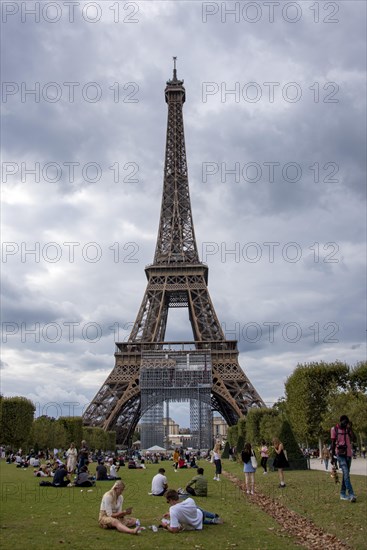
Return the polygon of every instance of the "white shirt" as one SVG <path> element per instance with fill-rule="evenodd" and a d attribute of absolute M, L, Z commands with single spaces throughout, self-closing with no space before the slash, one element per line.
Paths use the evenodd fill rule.
<path fill-rule="evenodd" d="M 107 515 L 111 517 L 113 513 L 116 513 L 121 512 L 123 503 L 123 496 L 121 495 L 118 497 L 115 505 L 113 505 L 112 496 L 107 493 L 105 493 L 102 499 L 101 505 L 100 508 L 101 511 L 105 511 Z"/>
<path fill-rule="evenodd" d="M 171 506 L 169 511 L 170 515 L 170 527 L 175 528 L 182 526 L 189 526 L 196 530 L 202 530 L 203 526 L 203 513 L 197 507 L 195 502 L 192 498 L 188 498 L 183 501 Z"/>
<path fill-rule="evenodd" d="M 151 491 L 153 495 L 158 495 L 162 493 L 166 487 L 167 485 L 167 477 L 162 474 L 158 473 L 153 477 L 152 482 L 152 487 Z"/>
<path fill-rule="evenodd" d="M 112 478 L 116 478 L 117 476 L 117 472 L 116 465 L 112 464 L 110 467 L 110 477 Z"/>

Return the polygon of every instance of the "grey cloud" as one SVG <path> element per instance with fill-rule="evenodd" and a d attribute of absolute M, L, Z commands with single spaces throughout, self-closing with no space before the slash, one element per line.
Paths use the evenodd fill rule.
<path fill-rule="evenodd" d="M 339 24 L 312 23 L 312 12 L 304 6 L 304 18 L 294 25 L 283 21 L 250 23 L 221 23 L 219 15 L 202 22 L 202 3 L 140 3 L 138 24 L 85 23 L 79 17 L 74 24 L 22 24 L 14 18 L 3 27 L 7 46 L 2 54 L 5 80 L 28 84 L 54 82 L 98 82 L 103 92 L 102 100 L 94 104 L 84 100 L 77 89 L 74 104 L 64 94 L 60 103 L 20 101 L 19 96 L 9 97 L 4 106 L 4 160 L 18 163 L 79 162 L 81 167 L 90 162 L 100 163 L 103 178 L 94 184 L 84 180 L 79 169 L 74 183 L 69 181 L 65 170 L 59 183 L 35 182 L 31 176 L 22 184 L 20 172 L 4 185 L 5 240 L 18 243 L 79 241 L 74 264 L 64 256 L 55 266 L 46 261 L 21 263 L 19 255 L 5 262 L 4 313 L 15 322 L 96 322 L 103 333 L 98 343 L 87 342 L 77 334 L 73 344 L 64 339 L 57 343 L 23 344 L 9 337 L 5 356 L 5 393 L 28 393 L 26 374 L 36 364 L 34 396 L 39 400 L 43 389 L 42 377 L 51 363 L 75 383 L 73 390 L 60 386 L 60 396 L 91 399 L 113 366 L 113 324 L 126 327 L 135 320 L 146 285 L 144 267 L 153 260 L 161 202 L 166 124 L 165 83 L 172 71 L 171 55 L 177 55 L 179 76 L 185 79 L 187 97 L 184 112 L 191 195 L 196 234 L 201 252 L 212 241 L 219 250 L 203 260 L 209 264 L 209 290 L 220 320 L 230 330 L 239 324 L 278 322 L 273 343 L 263 336 L 257 343 L 240 338 L 241 364 L 265 401 L 274 401 L 282 394 L 284 381 L 299 361 L 339 358 L 352 363 L 361 357 L 364 291 L 362 283 L 365 227 L 363 203 L 365 174 L 364 77 L 365 5 L 359 2 L 340 3 Z M 246 82 L 297 81 L 302 88 L 302 99 L 294 104 L 285 102 L 280 94 L 274 103 L 235 101 L 229 96 L 223 104 L 219 94 L 202 101 L 203 82 L 225 83 L 229 90 L 237 80 L 243 86 Z M 203 162 L 239 164 L 271 162 L 297 162 L 303 171 L 300 182 L 286 182 L 278 171 L 273 182 L 221 181 L 221 173 L 202 181 Z M 133 162 L 139 166 L 137 183 L 113 182 L 111 164 Z M 113 82 L 139 84 L 138 103 L 113 102 Z M 170 318 L 167 335 L 173 339 L 192 338 L 186 311 Z M 96 264 L 86 261 L 80 252 L 84 243 L 96 241 L 104 254 Z M 301 339 L 293 344 L 282 339 L 282 327 L 290 321 L 298 322 L 303 331 Z M 303 253 L 295 264 L 282 258 L 282 246 L 295 241 Z M 243 247 L 251 241 L 259 244 L 263 256 L 255 264 L 242 256 Z M 323 103 L 325 81 L 339 83 L 338 103 Z M 339 324 L 338 343 L 324 342 L 327 322 Z M 338 164 L 337 182 L 324 182 L 326 162 Z M 326 243 L 336 243 L 338 263 L 322 261 L 333 250 L 323 248 Z M 137 243 L 136 263 L 127 262 L 127 243 Z M 280 242 L 271 263 L 264 242 Z M 319 81 L 321 100 L 315 104 L 310 86 Z M 226 254 L 238 241 L 242 250 L 239 259 Z M 310 166 L 319 163 L 321 181 L 316 183 Z M 319 322 L 321 341 L 316 342 L 310 326 Z M 120 259 L 116 264 L 110 247 L 119 242 Z M 319 243 L 320 261 L 315 261 L 315 243 Z M 122 338 L 130 331 L 123 327 Z"/>

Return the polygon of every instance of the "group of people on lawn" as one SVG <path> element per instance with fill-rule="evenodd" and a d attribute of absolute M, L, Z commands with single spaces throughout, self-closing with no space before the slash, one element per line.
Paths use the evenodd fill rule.
<path fill-rule="evenodd" d="M 217 514 L 204 510 L 197 505 L 192 497 L 206 497 L 208 493 L 208 482 L 204 475 L 204 469 L 195 465 L 198 473 L 189 481 L 184 489 L 169 489 L 165 469 L 159 468 L 158 473 L 153 477 L 150 495 L 157 497 L 164 496 L 170 507 L 168 512 L 162 518 L 160 527 L 174 533 L 184 530 L 201 530 L 204 524 L 218 524 L 224 522 Z M 99 517 L 99 525 L 103 528 L 114 528 L 121 532 L 136 534 L 142 529 L 138 520 L 131 516 L 132 508 L 123 509 L 123 492 L 126 486 L 117 475 L 117 467 L 113 459 L 110 465 L 110 476 L 103 460 L 99 460 L 96 472 L 97 480 L 115 480 L 113 487 L 103 495 Z M 349 475 L 352 454 L 351 449 L 352 432 L 351 423 L 346 415 L 342 415 L 339 423 L 331 429 L 331 461 L 334 466 L 337 460 L 343 473 L 340 498 L 352 502 L 356 501 Z M 57 460 L 59 464 L 53 475 L 53 483 L 41 482 L 55 487 L 76 486 L 86 487 L 95 485 L 94 477 L 88 472 L 88 447 L 83 440 L 81 453 L 77 454 L 72 443 L 67 456 L 67 463 Z M 245 477 L 246 494 L 254 494 L 257 462 L 255 454 L 250 444 L 246 443 L 241 455 Z M 284 469 L 289 466 L 283 444 L 275 437 L 272 444 L 276 455 L 273 464 L 278 471 L 280 488 L 285 488 Z M 210 460 L 215 468 L 214 480 L 219 482 L 222 469 L 220 444 L 218 442 L 212 451 Z M 266 475 L 269 451 L 264 441 L 260 449 L 261 465 Z M 74 483 L 70 483 L 70 475 L 77 466 L 78 474 Z M 34 474 L 42 477 L 47 475 L 41 468 Z M 176 473 L 178 467 L 177 457 L 174 453 L 173 460 Z"/>
<path fill-rule="evenodd" d="M 168 511 L 161 520 L 160 527 L 174 533 L 184 530 L 201 530 L 204 524 L 211 525 L 222 524 L 223 520 L 215 513 L 207 511 L 199 507 L 191 496 L 207 496 L 207 481 L 205 477 L 203 468 L 198 468 L 197 475 L 193 477 L 186 487 L 186 492 L 168 489 L 168 484 L 164 468 L 160 468 L 157 474 L 152 479 L 152 491 L 150 495 L 159 497 L 164 496 L 170 507 Z M 123 509 L 123 492 L 125 488 L 124 482 L 120 480 L 115 482 L 112 488 L 103 495 L 99 516 L 99 525 L 103 528 L 114 528 L 121 532 L 137 535 L 142 528 L 138 519 L 131 516 L 132 508 Z"/>
<path fill-rule="evenodd" d="M 198 468 L 197 473 L 186 486 L 186 491 L 172 489 L 168 489 L 168 484 L 164 469 L 161 467 L 152 481 L 152 490 L 150 494 L 154 496 L 165 496 L 166 500 L 170 507 L 168 512 L 163 516 L 160 526 L 172 533 L 177 533 L 182 530 L 201 530 L 204 524 L 219 524 L 224 522 L 217 514 L 205 511 L 196 504 L 192 496 L 207 496 L 207 481 L 205 477 L 203 468 Z M 339 422 L 331 430 L 331 459 L 333 466 L 338 462 L 343 474 L 341 486 L 340 499 L 349 501 L 353 503 L 356 499 L 349 475 L 352 456 L 351 443 L 353 436 L 351 423 L 346 415 L 342 415 Z M 132 517 L 128 517 L 132 512 L 132 508 L 122 509 L 123 500 L 122 493 L 125 487 L 123 481 L 117 481 L 112 488 L 103 497 L 100 509 L 99 525 L 104 528 L 115 528 L 119 531 L 132 534 L 138 534 L 141 529 L 140 522 Z M 254 474 L 256 470 L 256 458 L 251 445 L 247 443 L 242 453 L 243 468 L 246 482 L 246 492 L 254 495 Z M 284 469 L 289 466 L 283 445 L 278 438 L 274 438 L 273 443 L 275 454 L 274 466 L 278 469 L 280 488 L 285 488 Z M 215 464 L 216 473 L 213 480 L 220 481 L 221 467 L 220 450 L 218 446 L 213 449 L 211 461 Z M 264 441 L 261 448 L 261 464 L 266 475 L 267 469 L 268 450 Z"/>

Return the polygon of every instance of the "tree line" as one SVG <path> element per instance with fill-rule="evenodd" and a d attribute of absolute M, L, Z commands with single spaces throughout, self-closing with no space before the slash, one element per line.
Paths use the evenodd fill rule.
<path fill-rule="evenodd" d="M 73 441 L 78 449 L 83 438 L 87 442 L 90 449 L 114 450 L 116 446 L 116 433 L 112 431 L 105 431 L 101 428 L 83 426 L 82 417 L 61 417 L 57 419 L 44 415 L 34 419 L 35 406 L 31 401 L 23 397 L 0 397 L 0 422 L 1 444 L 9 446 L 14 450 L 23 449 L 34 449 L 34 451 L 57 448 L 62 449 L 68 448 Z"/>

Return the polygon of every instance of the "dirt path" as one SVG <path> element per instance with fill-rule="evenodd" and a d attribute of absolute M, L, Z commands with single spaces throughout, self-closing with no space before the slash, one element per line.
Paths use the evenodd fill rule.
<path fill-rule="evenodd" d="M 253 495 L 247 495 L 250 501 L 254 503 L 277 521 L 283 530 L 295 537 L 297 542 L 305 548 L 311 550 L 323 548 L 323 550 L 345 550 L 351 547 L 339 539 L 334 535 L 327 533 L 315 525 L 311 520 L 304 517 L 286 507 L 279 502 L 260 493 L 256 493 Z M 239 479 L 234 475 L 223 471 L 223 475 L 243 491 L 245 493 L 245 486 L 243 481 Z"/>

